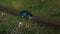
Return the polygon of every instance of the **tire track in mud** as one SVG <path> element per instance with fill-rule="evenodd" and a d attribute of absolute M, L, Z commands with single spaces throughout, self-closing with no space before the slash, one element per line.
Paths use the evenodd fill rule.
<path fill-rule="evenodd" d="M 33 14 L 33 20 L 39 23 L 48 24 L 46 25 L 51 25 L 55 26 L 60 27 L 60 22 L 50 21 L 46 19 L 42 19 L 38 17 Z M 14 14 L 15 15 L 20 16 L 20 11 L 12 9 L 2 5 L 0 5 L 0 10 L 2 10 L 8 13 Z M 32 13 L 32 12 L 31 11 L 31 13 Z"/>

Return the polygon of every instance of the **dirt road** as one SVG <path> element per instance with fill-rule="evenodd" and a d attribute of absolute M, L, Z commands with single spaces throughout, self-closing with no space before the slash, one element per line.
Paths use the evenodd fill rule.
<path fill-rule="evenodd" d="M 33 14 L 34 16 L 33 15 L 33 20 L 39 23 L 43 23 L 48 25 L 59 26 L 60 28 L 60 23 L 54 21 L 50 21 L 46 19 L 42 19 L 38 17 Z M 17 10 L 12 9 L 2 5 L 0 5 L 0 10 L 2 10 L 8 13 L 14 14 L 15 15 L 20 16 L 20 12 Z"/>

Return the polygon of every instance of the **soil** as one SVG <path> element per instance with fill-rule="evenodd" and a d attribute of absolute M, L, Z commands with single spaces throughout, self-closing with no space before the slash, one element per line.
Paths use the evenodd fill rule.
<path fill-rule="evenodd" d="M 36 22 L 41 23 L 42 23 L 55 26 L 60 26 L 60 23 L 52 21 L 47 20 L 45 19 L 41 19 L 33 14 L 35 16 L 33 18 Z M 5 6 L 0 5 L 0 9 L 8 13 L 14 14 L 15 15 L 20 16 L 20 11 L 9 8 Z"/>

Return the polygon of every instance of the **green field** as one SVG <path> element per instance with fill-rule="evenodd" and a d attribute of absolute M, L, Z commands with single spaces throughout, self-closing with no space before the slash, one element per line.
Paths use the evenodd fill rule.
<path fill-rule="evenodd" d="M 49 20 L 58 21 L 59 23 L 60 19 L 60 0 L 0 0 L 0 4 L 1 4 L 8 7 L 18 10 L 29 10 L 30 11 L 37 16 L 41 18 L 47 19 L 46 18 Z M 19 16 L 17 16 L 7 13 L 2 10 L 1 12 L 0 10 L 0 14 L 3 13 L 5 15 L 1 17 L 0 18 L 0 34 L 5 34 L 10 33 L 14 32 L 13 33 L 15 32 L 13 30 L 17 25 L 19 22 L 23 22 L 21 26 L 18 30 L 20 31 L 17 32 L 16 30 L 16 34 L 60 34 L 60 29 L 53 26 L 49 26 L 45 24 L 40 24 L 42 23 L 39 24 L 33 20 L 26 20 L 26 19 Z"/>

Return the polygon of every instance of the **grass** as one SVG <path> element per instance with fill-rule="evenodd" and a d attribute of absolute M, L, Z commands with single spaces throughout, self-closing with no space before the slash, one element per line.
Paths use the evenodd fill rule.
<path fill-rule="evenodd" d="M 58 13 L 60 13 L 60 9 L 59 11 L 60 7 L 60 0 L 24 0 L 26 1 L 22 0 L 0 0 L 0 4 L 10 7 L 14 9 L 21 10 L 29 10 L 30 11 L 37 16 L 38 16 L 45 19 L 48 18 L 49 20 L 60 21 L 60 16 L 52 16 L 56 14 L 59 15 Z M 2 13 L 4 13 L 4 16 L 0 18 L 0 33 L 3 34 L 5 33 L 3 33 L 4 31 L 7 32 L 5 31 L 10 32 L 15 26 L 16 25 L 21 21 L 23 22 L 23 26 L 22 24 L 21 28 L 18 29 L 20 29 L 18 33 L 21 34 L 60 34 L 60 29 L 53 26 L 49 26 L 45 24 L 40 24 L 42 23 L 39 24 L 33 20 L 27 20 L 18 16 L 13 15 L 8 13 L 3 12 L 5 11 L 0 11 L 0 15 Z M 57 19 L 57 17 L 58 17 L 58 18 Z M 13 32 L 14 32 L 14 31 L 13 30 Z"/>

